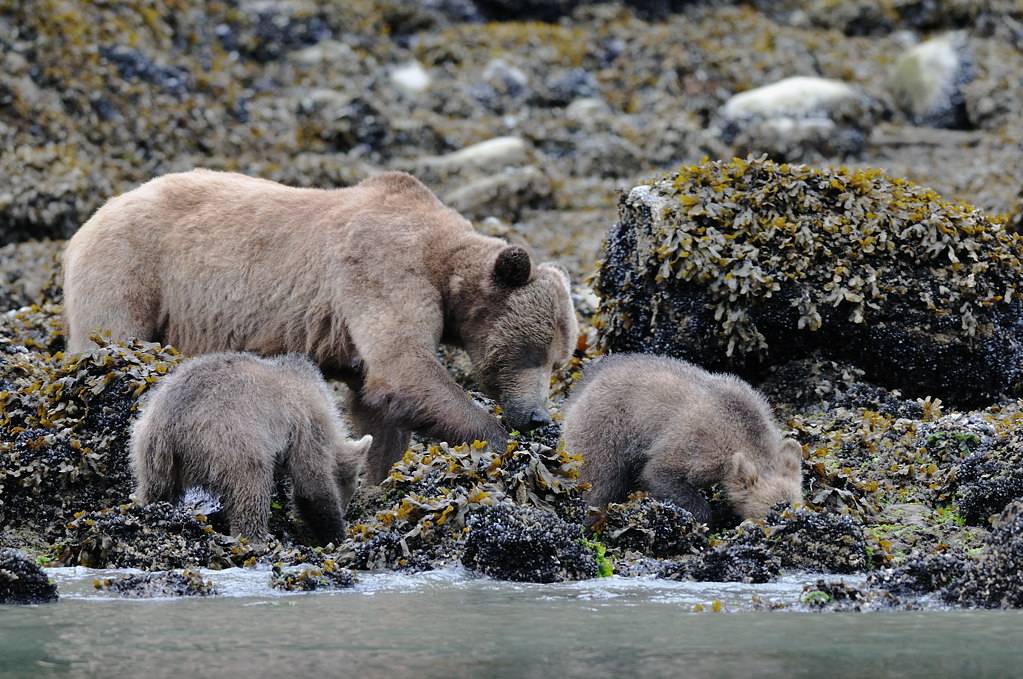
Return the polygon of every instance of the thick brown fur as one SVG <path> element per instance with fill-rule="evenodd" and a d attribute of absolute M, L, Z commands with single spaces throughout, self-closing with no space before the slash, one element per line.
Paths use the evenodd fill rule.
<path fill-rule="evenodd" d="M 186 354 L 239 350 L 266 355 L 305 352 L 328 373 L 346 380 L 355 392 L 350 409 L 357 431 L 374 435 L 367 480 L 377 484 L 404 451 L 412 429 L 453 443 L 481 439 L 502 445 L 508 435 L 499 420 L 475 405 L 437 360 L 435 351 L 440 341 L 467 349 L 483 388 L 503 406 L 505 422 L 520 430 L 548 422 L 546 403 L 552 365 L 569 357 L 578 333 L 566 275 L 551 264 L 534 266 L 525 250 L 475 232 L 469 222 L 443 204 L 418 179 L 393 171 L 338 190 L 300 189 L 237 174 L 196 170 L 164 176 L 109 201 L 71 238 L 64 256 L 65 302 L 70 353 L 88 350 L 90 333 L 109 330 L 116 339 L 133 337 L 170 343 Z"/>
<path fill-rule="evenodd" d="M 201 487 L 221 496 L 233 533 L 261 540 L 267 533 L 272 493 L 277 474 L 284 471 L 291 477 L 294 505 L 321 545 L 344 538 L 344 511 L 356 487 L 357 479 L 372 441 L 369 435 L 356 442 L 351 441 L 318 368 L 305 357 L 292 354 L 269 359 L 241 353 L 217 353 L 189 360 L 160 382 L 147 399 L 130 435 L 131 464 L 136 480 L 136 502 L 177 501 L 188 487 Z"/>
<path fill-rule="evenodd" d="M 795 440 L 782 438 L 766 400 L 747 383 L 732 375 L 711 373 L 685 361 L 652 355 L 620 354 L 602 359 L 589 368 L 567 404 L 563 430 L 566 449 L 584 456 L 581 480 L 592 484 L 586 499 L 595 508 L 624 500 L 631 490 L 645 490 L 655 497 L 676 501 L 705 523 L 710 519 L 710 507 L 698 488 L 720 482 L 733 509 L 744 518 L 763 517 L 776 502 L 801 503 L 801 447 Z"/>

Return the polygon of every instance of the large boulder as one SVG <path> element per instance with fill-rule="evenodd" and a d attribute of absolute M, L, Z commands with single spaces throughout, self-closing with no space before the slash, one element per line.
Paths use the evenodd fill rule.
<path fill-rule="evenodd" d="M 621 200 L 619 220 L 611 229 L 595 287 L 602 300 L 598 325 L 604 350 L 661 353 L 691 360 L 709 369 L 733 371 L 755 380 L 769 367 L 816 354 L 861 368 L 870 381 L 915 395 L 932 395 L 963 406 L 985 403 L 1006 392 L 1018 393 L 1023 375 L 1023 319 L 1018 296 L 1023 240 L 998 221 L 964 203 L 944 200 L 932 190 L 874 171 L 782 165 L 762 159 L 735 159 L 685 167 L 653 184 L 635 187 Z"/>

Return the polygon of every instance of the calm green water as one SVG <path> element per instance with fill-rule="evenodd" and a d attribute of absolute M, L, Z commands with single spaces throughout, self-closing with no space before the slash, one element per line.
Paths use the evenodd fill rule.
<path fill-rule="evenodd" d="M 89 585 L 95 573 L 69 569 L 52 572 L 66 596 L 59 604 L 34 607 L 0 607 L 0 676 L 162 677 L 309 676 L 380 677 L 863 677 L 1018 676 L 1023 674 L 1023 614 L 1012 612 L 941 611 L 833 614 L 748 611 L 751 594 L 786 602 L 798 600 L 799 580 L 757 587 L 621 579 L 553 586 L 519 585 L 472 579 L 454 571 L 416 576 L 372 576 L 353 591 L 330 594 L 277 595 L 265 588 L 265 575 L 244 571 L 216 575 L 227 596 L 202 600 L 127 601 L 98 597 Z M 694 602 L 723 601 L 724 613 L 692 613 Z"/>

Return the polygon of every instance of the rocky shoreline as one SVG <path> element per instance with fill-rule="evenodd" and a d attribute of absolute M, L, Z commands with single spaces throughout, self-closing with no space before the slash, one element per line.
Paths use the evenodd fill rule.
<path fill-rule="evenodd" d="M 873 3 L 673 3 L 352 2 L 301 1 L 192 3 L 181 13 L 136 0 L 113 7 L 56 2 L 44 13 L 0 1 L 0 141 L 13 151 L 0 164 L 0 453 L 0 547 L 7 548 L 0 564 L 0 601 L 52 599 L 35 564 L 152 571 L 102 586 L 132 596 L 216 593 L 195 568 L 269 567 L 274 588 L 305 591 L 350 587 L 361 570 L 419 571 L 459 564 L 490 577 L 543 583 L 616 574 L 700 581 L 768 582 L 788 571 L 867 574 L 862 587 L 808 579 L 803 603 L 825 611 L 911 607 L 924 595 L 955 606 L 1021 607 L 1023 404 L 1019 299 L 1023 148 L 1023 7 L 1010 0 L 935 3 L 932 13 L 911 2 Z M 313 550 L 283 501 L 275 505 L 272 543 L 257 544 L 229 537 L 215 506 L 131 505 L 125 441 L 141 395 L 182 360 L 171 346 L 103 343 L 92 353 L 65 363 L 58 256 L 63 242 L 103 200 L 156 175 L 194 166 L 230 169 L 304 186 L 344 186 L 382 169 L 410 170 L 486 232 L 528 245 L 569 268 L 583 331 L 575 358 L 554 378 L 555 414 L 585 365 L 609 350 L 665 351 L 745 375 L 766 393 L 786 429 L 804 446 L 805 505 L 740 525 L 713 488 L 714 523 L 704 527 L 677 506 L 638 496 L 616 507 L 587 535 L 575 452 L 558 449 L 558 421 L 497 451 L 418 440 L 381 488 L 361 491 L 349 508 L 350 536 L 343 544 Z M 443 358 L 460 384 L 474 390 L 464 355 L 445 351 Z"/>

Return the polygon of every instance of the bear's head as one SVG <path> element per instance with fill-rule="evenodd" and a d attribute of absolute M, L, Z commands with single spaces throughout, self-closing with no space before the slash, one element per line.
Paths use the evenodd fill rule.
<path fill-rule="evenodd" d="M 342 508 L 346 508 L 356 489 L 359 476 L 364 466 L 373 439 L 372 435 L 365 435 L 356 442 L 344 437 L 335 443 L 335 478 L 339 493 Z"/>
<path fill-rule="evenodd" d="M 767 515 L 771 508 L 779 503 L 794 505 L 802 502 L 802 479 L 801 475 L 802 447 L 798 442 L 792 439 L 780 439 L 774 450 L 766 451 L 767 455 L 758 458 L 741 451 L 733 454 L 724 483 L 726 492 L 737 513 L 745 519 L 762 518 Z"/>
<path fill-rule="evenodd" d="M 480 288 L 469 323 L 464 324 L 462 336 L 464 346 L 472 361 L 478 382 L 483 391 L 501 405 L 508 428 L 526 431 L 549 424 L 551 419 L 546 406 L 552 372 L 571 357 L 578 335 L 578 327 L 570 295 L 570 285 L 567 274 L 558 266 L 548 263 L 534 266 L 527 251 L 519 246 L 507 246 L 500 250 L 490 265 L 487 280 Z"/>

